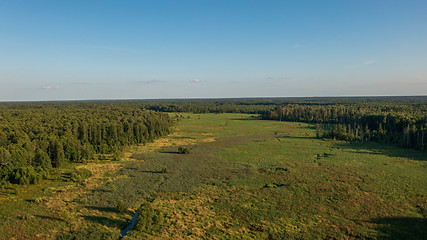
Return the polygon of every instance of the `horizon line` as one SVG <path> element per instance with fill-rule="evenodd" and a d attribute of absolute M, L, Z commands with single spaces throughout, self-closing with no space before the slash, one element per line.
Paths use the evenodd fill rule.
<path fill-rule="evenodd" d="M 278 99 L 295 98 L 293 99 L 302 98 L 378 98 L 407 97 L 427 97 L 427 94 L 423 95 L 416 94 L 418 95 L 355 95 L 317 96 L 259 96 L 237 97 L 186 97 L 164 98 L 110 98 L 88 99 L 68 99 L 46 100 L 0 100 L 0 103 L 28 103 L 35 102 L 33 103 L 44 102 L 74 102 L 97 101 L 143 101 L 166 100 L 207 100 L 224 99 L 222 100 L 229 99 Z"/>

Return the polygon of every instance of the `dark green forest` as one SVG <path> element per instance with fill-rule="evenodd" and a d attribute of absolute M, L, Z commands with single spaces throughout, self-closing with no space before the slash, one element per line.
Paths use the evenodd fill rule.
<path fill-rule="evenodd" d="M 261 115 L 263 119 L 272 119 L 282 121 L 289 121 L 313 123 L 318 123 L 318 137 L 331 138 L 350 141 L 372 141 L 425 151 L 427 148 L 427 106 L 424 104 L 399 104 L 397 105 L 376 103 L 378 104 L 354 104 L 314 105 L 292 104 L 278 106 L 273 110 L 264 112 Z"/>
<path fill-rule="evenodd" d="M 60 102 L 56 103 L 5 103 L 0 105 L 0 181 L 2 186 L 7 182 L 22 184 L 34 184 L 47 177 L 51 168 L 58 168 L 70 162 L 83 162 L 90 159 L 102 159 L 106 158 L 113 159 L 120 157 L 124 147 L 135 144 L 143 144 L 169 132 L 172 122 L 167 114 L 144 110 L 124 104 L 116 104 L 100 102 Z"/>
<path fill-rule="evenodd" d="M 392 106 L 415 105 L 422 105 L 425 107 L 427 103 L 427 97 L 419 96 L 412 97 L 309 97 L 311 98 L 303 97 L 269 98 L 235 98 L 213 99 L 173 99 L 128 101 L 128 104 L 135 104 L 147 109 L 163 112 L 179 112 L 202 113 L 239 113 L 260 114 L 266 111 L 274 110 L 277 106 L 282 106 L 292 104 L 297 104 L 307 106 L 325 106 L 342 105 L 344 106 L 351 105 L 363 107 L 376 106 Z"/>

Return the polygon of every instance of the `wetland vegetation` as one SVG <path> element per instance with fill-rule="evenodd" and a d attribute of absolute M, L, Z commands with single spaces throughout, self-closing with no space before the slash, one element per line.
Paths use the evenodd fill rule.
<path fill-rule="evenodd" d="M 353 109 L 357 103 L 360 109 L 370 109 L 374 112 L 390 110 L 390 116 L 405 115 L 421 134 L 425 131 L 426 97 L 400 99 L 358 99 L 258 99 L 176 100 L 57 103 L 11 103 L 1 105 L 1 123 L 3 139 L 2 146 L 9 162 L 18 161 L 17 168 L 40 167 L 33 164 L 39 147 L 45 153 L 43 158 L 51 164 L 39 180 L 32 182 L 16 182 L 2 169 L 3 187 L 0 191 L 0 239 L 120 239 L 121 231 L 129 225 L 135 212 L 140 209 L 135 225 L 123 239 L 423 239 L 427 234 L 427 155 L 425 149 L 403 148 L 394 142 L 365 139 L 359 141 L 319 135 L 319 121 L 309 121 L 302 115 L 295 119 L 263 120 L 267 114 L 286 108 L 307 109 L 293 114 L 321 109 Z M 90 130 L 85 134 L 79 130 L 85 123 L 88 129 L 104 128 L 106 149 L 93 143 L 90 136 L 95 136 Z M 83 149 L 86 144 L 92 148 L 93 158 L 65 153 L 69 142 Z M 54 166 L 51 145 L 58 141 L 64 152 L 64 164 Z M 126 123 L 142 122 L 148 131 L 127 131 Z M 17 155 L 10 149 L 21 149 L 25 154 Z M 151 110 L 161 110 L 169 113 L 158 113 Z M 25 156 L 24 161 L 15 156 Z M 325 124 L 341 124 L 330 121 Z M 111 131 L 113 124 L 117 132 Z M 108 141 L 115 135 L 115 141 Z"/>

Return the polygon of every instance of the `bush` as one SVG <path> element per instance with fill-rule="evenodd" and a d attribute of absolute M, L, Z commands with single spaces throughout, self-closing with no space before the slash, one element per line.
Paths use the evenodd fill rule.
<path fill-rule="evenodd" d="M 78 173 L 74 172 L 71 174 L 71 180 L 75 182 L 82 183 L 83 183 L 83 179 L 82 178 Z"/>
<path fill-rule="evenodd" d="M 88 202 L 88 200 L 85 196 L 84 198 L 80 198 L 79 201 L 81 204 L 87 204 Z"/>
<path fill-rule="evenodd" d="M 65 221 L 65 222 L 69 222 L 71 219 L 72 218 L 70 212 L 65 209 L 64 208 L 60 214 L 61 218 L 61 219 Z"/>
<path fill-rule="evenodd" d="M 189 154 L 190 153 L 190 149 L 186 147 L 179 147 L 178 149 L 178 153 L 181 154 Z"/>
<path fill-rule="evenodd" d="M 38 197 L 34 199 L 33 202 L 36 203 L 41 203 L 45 200 L 44 199 L 43 197 Z"/>
<path fill-rule="evenodd" d="M 35 184 L 39 183 L 42 179 L 43 177 L 43 173 L 41 172 L 36 171 L 32 166 L 29 166 L 25 167 L 21 167 L 14 170 L 10 176 L 10 181 L 13 183 L 21 184 L 22 185 Z"/>
<path fill-rule="evenodd" d="M 115 161 L 120 161 L 124 156 L 123 152 L 119 150 L 114 150 L 112 154 L 112 160 Z"/>
<path fill-rule="evenodd" d="M 117 205 L 117 209 L 120 213 L 124 213 L 126 211 L 126 207 L 124 201 L 122 200 L 120 200 Z"/>
<path fill-rule="evenodd" d="M 153 209 L 149 203 L 146 203 L 140 208 L 136 223 L 134 227 L 135 230 L 138 231 L 148 234 L 153 234 L 160 231 L 162 229 L 164 221 L 164 215 L 160 211 Z"/>

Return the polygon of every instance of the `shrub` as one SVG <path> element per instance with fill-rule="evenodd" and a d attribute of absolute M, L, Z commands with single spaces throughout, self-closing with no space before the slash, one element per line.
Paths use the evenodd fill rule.
<path fill-rule="evenodd" d="M 189 154 L 190 153 L 190 149 L 186 147 L 179 147 L 178 149 L 178 153 L 181 154 Z"/>
<path fill-rule="evenodd" d="M 124 201 L 122 200 L 120 200 L 117 205 L 117 209 L 120 213 L 124 213 L 126 211 L 126 207 Z"/>
<path fill-rule="evenodd" d="M 22 167 L 15 169 L 11 175 L 10 176 L 10 181 L 13 183 L 21 184 L 23 185 L 34 184 L 38 183 L 42 180 L 43 176 L 43 174 L 39 172 L 37 172 L 32 166 L 28 166 L 26 167 Z"/>
<path fill-rule="evenodd" d="M 61 218 L 66 222 L 69 222 L 71 220 L 71 216 L 69 212 L 65 209 L 60 213 Z"/>
<path fill-rule="evenodd" d="M 159 211 L 155 209 L 153 209 L 149 203 L 146 203 L 140 208 L 136 223 L 134 227 L 135 230 L 148 234 L 153 234 L 160 231 L 162 229 L 164 221 L 164 214 Z"/>
<path fill-rule="evenodd" d="M 82 178 L 78 173 L 74 172 L 71 174 L 71 180 L 75 182 L 82 183 L 83 183 L 83 179 Z"/>
<path fill-rule="evenodd" d="M 33 202 L 36 203 L 41 203 L 45 200 L 44 199 L 43 197 L 39 197 L 35 198 Z"/>
<path fill-rule="evenodd" d="M 0 179 L 0 190 L 6 188 L 7 182 L 5 179 Z"/>
<path fill-rule="evenodd" d="M 82 204 L 87 204 L 88 202 L 88 200 L 85 196 L 84 198 L 82 198 L 78 201 Z"/>
<path fill-rule="evenodd" d="M 115 161 L 120 161 L 124 156 L 123 152 L 117 149 L 115 149 L 112 154 L 112 160 Z"/>

